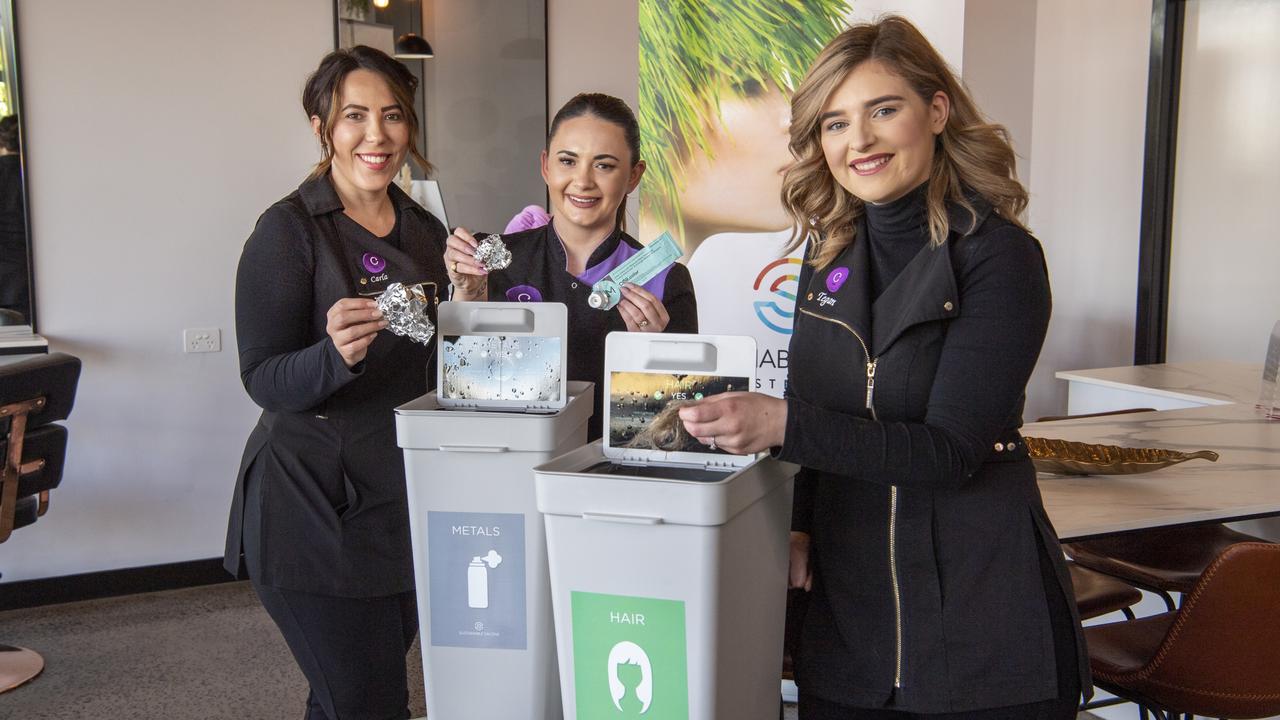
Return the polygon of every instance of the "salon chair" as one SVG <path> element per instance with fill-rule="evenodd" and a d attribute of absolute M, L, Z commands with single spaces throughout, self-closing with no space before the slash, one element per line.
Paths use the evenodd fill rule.
<path fill-rule="evenodd" d="M 50 491 L 61 481 L 67 443 L 67 428 L 54 423 L 67 418 L 72 408 L 81 366 L 78 358 L 60 352 L 26 357 L 0 358 L 0 446 L 4 459 L 3 473 L 0 477 L 0 542 L 6 542 L 14 530 L 35 523 L 49 508 Z M 0 644 L 0 693 L 12 689 L 32 679 L 42 671 L 44 663 L 39 654 L 27 649 Z"/>
<path fill-rule="evenodd" d="M 1241 543 L 1232 545 L 1213 561 L 1185 596 L 1180 609 L 1134 620 L 1084 628 L 1095 685 L 1138 704 L 1143 719 L 1149 711 L 1157 718 L 1175 720 L 1183 714 L 1231 719 L 1263 718 L 1280 714 L 1280 615 L 1280 546 L 1273 543 Z"/>

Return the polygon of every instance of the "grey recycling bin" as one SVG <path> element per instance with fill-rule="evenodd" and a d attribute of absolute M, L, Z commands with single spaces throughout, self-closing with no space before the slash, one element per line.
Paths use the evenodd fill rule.
<path fill-rule="evenodd" d="M 428 714 L 432 720 L 559 720 L 562 716 L 554 637 L 544 527 L 536 506 L 531 467 L 585 444 L 592 409 L 593 383 L 569 382 L 566 407 L 550 414 L 442 409 L 434 392 L 396 409 L 397 437 L 404 454 Z"/>
<path fill-rule="evenodd" d="M 545 517 L 565 718 L 583 720 L 634 716 L 652 720 L 774 720 L 778 711 L 794 466 L 768 459 L 708 457 L 708 465 L 662 463 L 626 465 L 607 458 L 599 441 L 536 468 L 537 505 Z M 720 460 L 743 463 L 737 466 L 715 465 Z"/>

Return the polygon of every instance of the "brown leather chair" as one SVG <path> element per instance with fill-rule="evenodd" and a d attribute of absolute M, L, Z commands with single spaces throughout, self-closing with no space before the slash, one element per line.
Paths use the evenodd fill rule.
<path fill-rule="evenodd" d="M 1134 619 L 1134 614 L 1130 608 L 1141 600 L 1141 591 L 1111 576 L 1091 570 L 1073 562 L 1068 562 L 1067 565 L 1073 585 L 1075 600 L 1081 620 L 1090 619 L 1118 611 L 1123 613 L 1130 620 Z"/>
<path fill-rule="evenodd" d="M 1266 542 L 1259 538 L 1235 531 L 1220 523 L 1194 526 L 1156 528 L 1093 540 L 1085 540 L 1063 544 L 1066 554 L 1080 565 L 1121 579 L 1137 587 L 1159 594 L 1171 611 L 1176 607 L 1170 593 L 1188 593 L 1206 568 L 1229 546 L 1243 542 Z"/>
<path fill-rule="evenodd" d="M 1139 590 L 1111 576 L 1091 570 L 1068 560 L 1067 565 L 1073 585 L 1074 597 L 1081 621 L 1087 620 L 1119 611 L 1130 621 L 1136 618 L 1131 606 L 1141 601 L 1142 594 Z M 1126 701 L 1113 698 L 1095 699 L 1081 703 L 1080 710 L 1085 711 L 1120 704 Z"/>
<path fill-rule="evenodd" d="M 72 407 L 80 371 L 80 359 L 60 353 L 20 358 L 0 358 L 0 452 L 5 460 L 0 477 L 0 543 L 8 540 L 13 530 L 35 523 L 47 510 L 51 491 L 60 483 L 67 444 L 67 430 L 54 422 L 67 419 Z M 12 689 L 32 679 L 43 670 L 44 662 L 40 655 L 28 649 L 0 644 L 0 693 Z"/>
<path fill-rule="evenodd" d="M 1280 546 L 1272 543 L 1241 543 L 1232 545 L 1213 561 L 1186 595 L 1180 609 L 1135 620 L 1084 628 L 1095 685 L 1139 704 L 1145 718 L 1147 712 L 1172 720 L 1182 713 L 1219 718 L 1263 718 L 1280 714 L 1280 597 Z"/>

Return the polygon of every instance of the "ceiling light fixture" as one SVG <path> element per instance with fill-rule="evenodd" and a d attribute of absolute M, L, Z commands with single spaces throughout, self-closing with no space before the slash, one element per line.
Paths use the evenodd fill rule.
<path fill-rule="evenodd" d="M 434 52 L 428 41 L 414 33 L 405 33 L 396 40 L 394 57 L 401 59 L 426 59 L 434 57 Z"/>

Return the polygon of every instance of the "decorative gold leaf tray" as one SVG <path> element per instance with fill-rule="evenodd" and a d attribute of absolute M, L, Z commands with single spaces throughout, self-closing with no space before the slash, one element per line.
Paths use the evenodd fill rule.
<path fill-rule="evenodd" d="M 1219 457 L 1218 453 L 1208 450 L 1185 452 L 1153 448 L 1133 448 L 1111 445 L 1091 444 L 1055 439 L 1024 437 L 1024 441 L 1037 472 L 1080 475 L 1133 474 L 1148 472 L 1195 459 L 1205 459 L 1215 463 Z"/>

